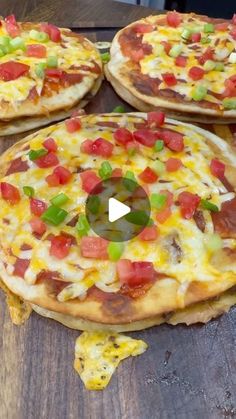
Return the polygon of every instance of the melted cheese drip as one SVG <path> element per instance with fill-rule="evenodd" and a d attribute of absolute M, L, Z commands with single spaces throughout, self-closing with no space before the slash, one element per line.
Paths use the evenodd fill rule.
<path fill-rule="evenodd" d="M 40 149 L 46 137 L 53 137 L 58 146 L 58 156 L 60 163 L 73 172 L 72 181 L 66 185 L 50 188 L 45 179 L 54 169 L 39 169 L 34 162 L 29 161 L 27 150 L 21 158 L 27 160 L 30 167 L 28 171 L 9 175 L 2 180 L 18 187 L 22 197 L 18 205 L 12 206 L 0 198 L 0 237 L 5 237 L 1 244 L 4 250 L 8 274 L 12 273 L 16 257 L 30 259 L 30 265 L 25 274 L 25 281 L 30 284 L 34 284 L 39 273 L 43 270 L 57 271 L 61 273 L 64 281 L 73 282 L 58 295 L 60 302 L 77 297 L 84 298 L 88 289 L 94 284 L 104 292 L 117 292 L 120 287 L 116 274 L 116 264 L 107 260 L 97 260 L 81 257 L 80 240 L 75 228 L 65 225 L 77 214 L 84 213 L 87 194 L 82 191 L 80 176 L 76 171 L 78 167 L 95 169 L 96 174 L 104 159 L 99 157 L 91 156 L 80 152 L 80 145 L 87 138 L 93 140 L 100 137 L 112 142 L 113 138 L 112 129 L 96 126 L 99 117 L 92 115 L 81 119 L 83 124 L 82 129 L 74 133 L 67 133 L 65 122 L 38 132 L 30 142 L 31 149 Z M 194 219 L 186 220 L 181 217 L 178 205 L 173 205 L 172 215 L 165 223 L 157 225 L 160 232 L 158 239 L 154 242 L 144 242 L 137 238 L 126 242 L 122 257 L 135 261 L 152 261 L 157 272 L 168 275 L 176 280 L 180 285 L 195 279 L 202 281 L 223 281 L 231 272 L 219 272 L 210 262 L 211 255 L 204 245 L 204 235 L 196 225 Z M 179 193 L 184 190 L 199 194 L 200 198 L 209 199 L 220 208 L 224 199 L 232 199 L 234 194 L 228 192 L 219 180 L 210 173 L 209 162 L 214 156 L 213 152 L 202 134 L 181 123 L 174 125 L 166 123 L 165 128 L 173 129 L 184 134 L 185 151 L 174 153 L 175 158 L 180 158 L 184 167 L 176 172 L 164 172 L 156 183 L 148 185 L 150 193 L 157 193 L 166 188 L 173 193 L 175 202 Z M 35 191 L 35 197 L 49 203 L 51 198 L 62 192 L 66 194 L 70 199 L 63 207 L 69 214 L 63 223 L 57 227 L 47 225 L 45 236 L 52 234 L 56 235 L 63 231 L 76 237 L 78 246 L 72 246 L 69 255 L 62 260 L 57 259 L 49 254 L 50 242 L 43 237 L 40 241 L 32 235 L 29 222 L 31 218 L 29 199 L 22 194 L 24 185 L 32 186 Z M 123 175 L 128 170 L 132 170 L 136 177 L 158 157 L 163 163 L 174 154 L 167 147 L 155 154 L 152 149 L 142 146 L 139 153 L 132 157 L 132 161 L 128 160 L 125 150 L 119 146 L 115 146 L 109 161 L 113 169 L 122 167 Z M 170 247 L 165 244 L 174 233 L 177 237 L 182 251 L 181 259 L 177 264 Z M 206 221 L 206 233 L 212 233 L 214 229 L 210 213 L 204 209 L 204 217 Z M 129 129 L 133 129 L 131 120 L 138 121 L 130 115 L 122 115 L 121 120 Z M 21 251 L 22 244 L 32 245 L 33 251 Z M 103 121 L 112 121 L 112 116 L 102 116 Z M 234 156 L 229 155 L 232 164 L 236 166 L 236 160 Z M 151 218 L 155 221 L 156 211 L 152 209 Z M 16 158 L 13 152 L 8 156 L 9 160 Z M 225 144 L 219 140 L 218 146 L 223 149 Z M 10 221 L 9 225 L 4 224 L 4 219 Z M 88 235 L 95 236 L 91 229 Z"/>
<path fill-rule="evenodd" d="M 103 332 L 83 332 L 76 341 L 75 352 L 75 359 L 74 366 L 85 386 L 89 390 L 102 390 L 107 386 L 115 370 L 121 361 L 127 357 L 141 355 L 147 349 L 147 345 L 144 341 L 133 339 L 123 335 L 115 334 L 110 334 Z"/>
<path fill-rule="evenodd" d="M 229 62 L 228 58 L 231 52 L 235 50 L 236 42 L 229 33 L 232 25 L 229 25 L 229 31 L 216 31 L 209 34 L 210 43 L 205 45 L 198 43 L 187 44 L 180 36 L 185 28 L 195 30 L 197 26 L 203 37 L 208 35 L 203 32 L 204 23 L 195 17 L 189 22 L 183 21 L 177 28 L 158 26 L 154 32 L 143 34 L 143 42 L 151 45 L 153 49 L 153 53 L 144 57 L 140 62 L 141 72 L 148 75 L 153 78 L 157 78 L 161 79 L 161 74 L 168 72 L 174 73 L 175 77 L 178 79 L 178 83 L 171 89 L 180 94 L 185 96 L 185 100 L 190 100 L 192 96 L 193 90 L 196 86 L 200 85 L 204 86 L 213 93 L 222 94 L 225 88 L 224 84 L 225 80 L 234 75 L 236 71 L 236 65 Z M 217 71 L 213 70 L 206 72 L 203 78 L 197 81 L 192 80 L 188 73 L 191 67 L 195 66 L 203 68 L 196 59 L 206 51 L 208 47 L 212 47 L 215 52 L 214 60 L 224 63 L 224 71 Z M 165 40 L 172 45 L 182 45 L 181 55 L 188 57 L 186 67 L 180 67 L 175 65 L 175 58 L 167 55 L 165 51 L 160 52 L 160 43 Z M 204 99 L 218 104 L 221 102 L 209 92 Z M 160 82 L 159 89 L 164 89 L 169 88 L 164 82 Z M 191 49 L 192 46 L 199 46 L 197 50 Z"/>

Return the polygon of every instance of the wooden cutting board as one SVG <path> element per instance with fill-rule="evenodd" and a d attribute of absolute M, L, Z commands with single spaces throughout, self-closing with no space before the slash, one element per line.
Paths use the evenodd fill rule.
<path fill-rule="evenodd" d="M 128 335 L 144 339 L 150 348 L 142 356 L 128 359 L 121 363 L 107 389 L 101 392 L 90 392 L 85 389 L 73 367 L 75 340 L 79 332 L 68 329 L 54 321 L 42 318 L 34 313 L 23 327 L 13 326 L 10 320 L 2 292 L 0 298 L 0 418 L 5 419 L 158 419 L 200 419 L 236 418 L 236 310 L 232 309 L 230 313 L 203 326 L 198 325 L 189 327 L 181 326 L 173 327 L 165 325 Z M 133 109 L 120 100 L 109 85 L 105 81 L 95 100 L 87 108 L 87 112 L 109 112 L 119 104 L 123 104 L 127 111 Z M 19 2 L 0 0 L 0 5 L 6 7 L 8 14 L 17 6 L 20 15 L 24 17 L 28 14 L 37 21 L 37 12 L 45 2 L 31 0 Z M 111 40 L 115 32 L 111 28 L 88 31 L 87 36 L 92 40 Z M 234 140 L 234 127 L 210 126 L 210 130 L 215 130 L 217 134 L 230 141 Z M 17 136 L 0 138 L 0 152 L 25 135 L 21 134 Z M 49 11 L 55 6 L 60 7 L 60 19 L 63 19 L 63 5 L 68 4 L 65 0 L 60 2 L 47 1 Z M 104 16 L 112 16 L 113 1 L 107 2 L 103 10 Z M 139 18 L 143 13 L 142 9 L 136 9 L 134 18 Z M 72 8 L 69 16 L 74 16 Z M 77 6 L 85 2 L 78 1 Z M 114 27 L 110 18 L 110 26 Z M 67 5 L 67 20 L 69 14 Z M 96 26 L 95 20 L 92 26 Z"/>

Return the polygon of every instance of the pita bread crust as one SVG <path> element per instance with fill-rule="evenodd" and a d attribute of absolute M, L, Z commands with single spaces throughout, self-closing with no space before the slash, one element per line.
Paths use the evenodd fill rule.
<path fill-rule="evenodd" d="M 166 323 L 174 326 L 178 324 L 183 324 L 190 325 L 198 323 L 202 323 L 204 324 L 217 317 L 229 311 L 236 303 L 236 295 L 235 288 L 233 288 L 218 296 L 214 299 L 199 303 L 193 304 L 184 309 L 177 310 L 176 312 L 157 316 L 149 319 L 134 322 L 125 324 L 118 324 L 114 325 L 110 324 L 103 324 L 82 319 L 44 309 L 36 305 L 32 304 L 32 309 L 40 315 L 57 321 L 70 328 L 83 331 L 98 331 L 98 330 L 115 332 L 119 333 L 124 332 L 136 331 L 141 330 Z"/>
<path fill-rule="evenodd" d="M 191 102 L 187 103 L 176 102 L 174 99 L 165 99 L 157 97 L 153 97 L 140 93 L 133 85 L 129 78 L 130 67 L 128 68 L 126 64 L 127 60 L 123 55 L 119 43 L 119 37 L 123 32 L 123 31 L 137 23 L 146 23 L 151 24 L 156 23 L 160 20 L 162 20 L 165 15 L 161 15 L 155 16 L 151 15 L 151 16 L 144 18 L 129 25 L 117 32 L 112 42 L 111 48 L 110 50 L 111 58 L 107 65 L 107 68 L 110 74 L 110 81 L 112 85 L 118 82 L 118 89 L 114 87 L 118 94 L 121 91 L 121 97 L 124 93 L 121 89 L 120 85 L 125 89 L 127 89 L 131 96 L 137 98 L 139 101 L 144 102 L 144 106 L 150 105 L 152 110 L 155 108 L 162 108 L 171 113 L 168 115 L 173 116 L 173 112 L 175 113 L 177 107 L 178 113 L 185 113 L 186 120 L 193 120 L 197 121 L 200 119 L 192 119 L 190 115 L 198 115 L 197 118 L 201 116 L 217 117 L 215 123 L 222 123 L 222 119 L 227 121 L 223 123 L 228 123 L 236 120 L 236 110 L 226 110 L 218 111 L 214 109 L 207 108 L 203 108 L 196 104 Z M 197 15 L 193 13 L 183 14 L 184 17 L 195 17 L 204 18 L 204 16 Z M 147 107 L 142 109 L 138 107 L 137 109 L 147 111 Z"/>
<path fill-rule="evenodd" d="M 28 98 L 18 104 L 4 101 L 1 101 L 0 106 L 0 120 L 7 120 L 24 116 L 40 116 L 38 115 L 46 116 L 51 112 L 73 107 L 77 103 L 90 91 L 95 81 L 100 75 L 95 73 L 90 72 L 89 74 L 85 74 L 81 82 L 68 87 L 60 87 L 59 92 L 54 92 L 51 97 L 43 96 L 39 97 L 36 103 L 29 99 Z M 95 47 L 92 42 L 80 35 L 72 32 L 70 29 L 61 28 L 61 33 L 73 39 L 77 37 L 79 45 L 82 43 L 85 49 L 95 52 L 96 56 L 96 64 L 102 69 L 102 63 L 100 55 L 98 51 Z M 33 29 L 40 30 L 40 23 L 34 23 L 26 22 L 20 24 L 23 30 L 29 30 Z M 80 70 L 75 69 L 74 72 L 79 74 Z"/>
<path fill-rule="evenodd" d="M 196 123 L 211 124 L 229 124 L 235 122 L 235 118 L 231 118 L 217 117 L 210 116 L 197 113 L 184 113 L 178 110 L 170 109 L 163 107 L 158 106 L 157 108 L 150 104 L 143 101 L 133 94 L 119 81 L 112 74 L 109 70 L 108 65 L 105 65 L 104 70 L 106 78 L 110 83 L 117 94 L 120 97 L 134 108 L 142 112 L 150 112 L 154 110 L 158 110 L 162 111 L 170 118 L 176 119 L 180 121 Z"/>
<path fill-rule="evenodd" d="M 47 116 L 35 116 L 27 117 L 15 118 L 8 122 L 0 121 L 0 136 L 5 136 L 28 131 L 51 124 L 70 117 L 73 111 L 84 108 L 89 102 L 97 93 L 103 81 L 103 77 L 101 75 L 94 83 L 90 92 L 87 93 L 82 99 L 78 101 L 75 106 L 66 110 L 57 111 L 49 113 Z"/>
<path fill-rule="evenodd" d="M 31 303 L 51 311 L 72 316 L 73 317 L 98 322 L 104 324 L 124 324 L 143 320 L 147 320 L 165 313 L 171 312 L 197 302 L 203 301 L 216 296 L 222 293 L 236 284 L 236 277 L 235 266 L 232 262 L 232 270 L 228 272 L 223 281 L 219 275 L 218 279 L 207 281 L 201 281 L 196 278 L 191 278 L 184 296 L 184 300 L 180 301 L 178 292 L 180 284 L 174 278 L 168 278 L 157 281 L 144 296 L 137 299 L 131 299 L 123 295 L 119 294 L 115 300 L 104 303 L 95 299 L 89 298 L 83 301 L 77 299 L 64 302 L 59 302 L 50 288 L 44 283 L 32 285 L 27 284 L 22 278 L 8 275 L 2 263 L 1 264 L 2 278 L 4 282 L 11 291 L 20 296 L 25 300 Z M 230 146 L 218 137 L 213 134 L 192 125 L 179 122 L 178 124 L 186 127 L 205 136 L 206 140 L 214 149 L 215 155 L 220 157 L 229 167 L 228 171 L 232 176 L 232 185 L 236 191 L 236 158 Z M 18 152 L 24 148 L 30 141 L 33 138 L 39 134 L 45 138 L 50 135 L 51 126 L 27 137 L 18 143 L 15 144 L 0 157 L 0 177 L 4 175 L 8 167 L 8 163 L 14 156 Z M 130 115 L 138 117 L 145 117 L 145 114 L 131 113 Z M 91 116 L 81 116 L 82 121 L 90 118 Z M 177 124 L 175 120 L 167 120 L 167 123 Z M 122 114 L 118 115 L 114 114 L 116 118 L 123 118 Z M 96 118 L 101 119 L 104 115 L 97 115 Z"/>

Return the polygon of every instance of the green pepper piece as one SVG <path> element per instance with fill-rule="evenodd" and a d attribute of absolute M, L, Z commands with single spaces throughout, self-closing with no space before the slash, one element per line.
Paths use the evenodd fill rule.
<path fill-rule="evenodd" d="M 36 160 L 41 157 L 47 154 L 49 152 L 46 149 L 42 148 L 43 149 L 34 150 L 30 150 L 29 154 L 28 152 L 29 158 L 32 161 Z"/>
<path fill-rule="evenodd" d="M 46 223 L 51 224 L 56 226 L 62 223 L 65 219 L 68 214 L 68 212 L 63 209 L 58 207 L 54 205 L 50 205 L 47 210 L 41 215 L 41 219 L 46 222 Z"/>
<path fill-rule="evenodd" d="M 50 200 L 51 203 L 56 206 L 60 206 L 66 204 L 64 203 L 68 202 L 69 198 L 66 194 L 62 193 L 61 193 L 57 195 Z"/>

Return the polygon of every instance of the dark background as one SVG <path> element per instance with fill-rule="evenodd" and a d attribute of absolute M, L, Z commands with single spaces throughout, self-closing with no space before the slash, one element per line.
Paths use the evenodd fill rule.
<path fill-rule="evenodd" d="M 218 0 L 165 0 L 165 8 L 169 10 L 177 10 L 183 12 L 189 12 L 194 11 L 195 13 L 199 13 L 204 14 L 215 17 L 231 18 L 234 13 L 236 13 L 236 0 L 224 0 L 226 1 Z"/>

